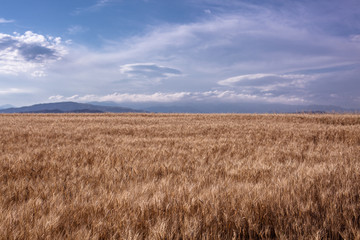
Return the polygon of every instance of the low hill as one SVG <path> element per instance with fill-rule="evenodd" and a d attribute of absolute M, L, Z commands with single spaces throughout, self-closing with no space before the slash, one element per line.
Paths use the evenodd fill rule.
<path fill-rule="evenodd" d="M 0 109 L 0 113 L 104 113 L 109 112 L 113 113 L 136 112 L 146 112 L 142 110 L 136 110 L 131 108 L 127 108 L 116 106 L 103 106 L 91 104 L 71 102 L 59 102 L 57 103 L 50 103 L 38 104 L 30 106 L 15 108 Z"/>

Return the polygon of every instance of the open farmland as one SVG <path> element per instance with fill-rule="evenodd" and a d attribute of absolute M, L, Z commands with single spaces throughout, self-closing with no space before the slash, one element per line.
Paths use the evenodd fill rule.
<path fill-rule="evenodd" d="M 301 239 L 360 239 L 360 115 L 304 115 L 246 115 L 226 114 L 222 115 L 172 114 L 42 114 L 14 115 L 0 115 L 0 239 L 44 239 L 65 238 L 88 239 Z"/>

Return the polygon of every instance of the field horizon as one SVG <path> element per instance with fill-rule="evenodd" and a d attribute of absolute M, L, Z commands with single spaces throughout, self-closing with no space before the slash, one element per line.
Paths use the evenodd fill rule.
<path fill-rule="evenodd" d="M 360 239 L 360 114 L 171 114 L 125 113 L 121 114 L 0 114 L 0 239 L 242 239 Z"/>

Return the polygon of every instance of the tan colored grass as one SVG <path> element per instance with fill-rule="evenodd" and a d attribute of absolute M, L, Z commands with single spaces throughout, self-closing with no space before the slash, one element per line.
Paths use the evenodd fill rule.
<path fill-rule="evenodd" d="M 360 239 L 360 115 L 246 115 L 125 114 L 58 114 L 30 115 L 0 115 L 0 239 L 255 239 Z"/>

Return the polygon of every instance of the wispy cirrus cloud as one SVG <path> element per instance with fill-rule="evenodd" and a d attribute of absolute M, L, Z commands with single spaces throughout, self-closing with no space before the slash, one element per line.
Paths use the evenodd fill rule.
<path fill-rule="evenodd" d="M 0 24 L 3 23 L 12 23 L 16 21 L 13 20 L 9 20 L 4 18 L 0 18 Z"/>
<path fill-rule="evenodd" d="M 360 34 L 356 34 L 358 35 L 353 35 L 350 37 L 351 41 L 355 42 L 359 42 L 360 44 Z"/>
<path fill-rule="evenodd" d="M 32 89 L 28 89 L 12 88 L 0 88 L 0 95 L 6 95 L 15 94 L 32 93 L 33 91 Z"/>
<path fill-rule="evenodd" d="M 84 27 L 80 25 L 74 25 L 70 26 L 67 30 L 68 34 L 73 35 L 86 32 L 87 30 L 88 32 L 88 28 Z"/>
<path fill-rule="evenodd" d="M 311 94 L 306 89 L 310 82 L 317 79 L 314 75 L 296 74 L 269 74 L 260 73 L 256 74 L 241 75 L 225 79 L 217 82 L 220 86 L 224 86 L 242 94 L 254 96 L 257 96 L 258 99 L 262 99 L 268 102 L 276 102 L 280 101 L 283 103 L 294 103 L 292 102 L 300 103 L 311 102 Z"/>
<path fill-rule="evenodd" d="M 287 99 L 293 99 L 302 100 L 299 102 L 340 105 L 349 107 L 358 105 L 357 92 L 359 88 L 359 83 L 356 79 L 356 75 L 360 72 L 360 64 L 352 65 L 333 66 L 332 67 L 307 69 L 302 71 L 297 71 L 293 73 L 279 74 L 257 74 L 241 75 L 225 79 L 218 82 L 219 85 L 240 93 L 257 96 L 265 99 L 269 102 L 275 102 L 281 99 L 283 103 L 290 103 Z"/>
<path fill-rule="evenodd" d="M 89 6 L 84 8 L 78 8 L 71 14 L 76 15 L 78 15 L 85 12 L 91 12 L 99 10 L 104 7 L 108 5 L 110 3 L 114 1 L 115 0 L 97 0 L 95 4 Z"/>
<path fill-rule="evenodd" d="M 219 81 L 218 84 L 223 86 L 238 87 L 244 89 L 255 89 L 269 92 L 269 91 L 278 89 L 280 87 L 303 88 L 307 82 L 315 79 L 313 75 L 295 74 L 262 74 L 258 73 L 260 74 L 256 74 L 242 75 L 233 77 Z"/>

